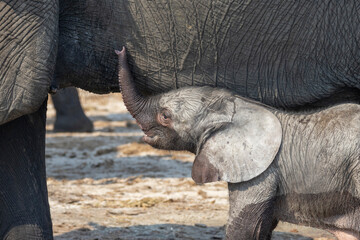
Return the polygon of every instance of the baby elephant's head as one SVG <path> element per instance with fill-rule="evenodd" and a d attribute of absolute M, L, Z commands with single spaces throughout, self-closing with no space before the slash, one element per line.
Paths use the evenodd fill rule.
<path fill-rule="evenodd" d="M 148 103 L 145 108 L 141 111 L 140 117 L 136 117 L 137 121 L 145 134 L 143 140 L 147 143 L 156 148 L 171 150 L 186 150 L 195 153 L 196 149 L 196 139 L 193 137 L 195 129 L 191 129 L 191 123 L 195 116 L 194 112 L 189 107 L 199 108 L 200 106 L 196 106 L 195 102 L 190 104 L 185 104 L 184 100 L 189 103 L 190 99 L 184 97 L 189 95 L 187 91 L 175 91 L 169 93 L 146 98 Z"/>
<path fill-rule="evenodd" d="M 208 87 L 188 87 L 175 90 L 152 97 L 145 97 L 137 91 L 126 61 L 126 53 L 124 48 L 122 51 L 116 51 L 119 57 L 119 81 L 125 105 L 145 133 L 144 141 L 157 148 L 172 150 L 187 150 L 197 154 L 193 166 L 192 175 L 195 182 L 200 183 L 222 180 L 230 182 L 237 182 L 246 181 L 257 176 L 267 169 L 275 157 L 281 144 L 282 132 L 279 120 L 269 111 L 265 107 L 238 97 L 226 90 Z"/>
<path fill-rule="evenodd" d="M 235 98 L 228 92 L 224 90 L 207 87 L 188 87 L 175 90 L 169 92 L 155 97 L 153 106 L 156 110 L 155 117 L 154 130 L 150 136 L 145 136 L 144 140 L 151 145 L 158 148 L 177 150 L 187 150 L 196 153 L 203 142 L 214 132 L 232 122 L 234 102 Z"/>

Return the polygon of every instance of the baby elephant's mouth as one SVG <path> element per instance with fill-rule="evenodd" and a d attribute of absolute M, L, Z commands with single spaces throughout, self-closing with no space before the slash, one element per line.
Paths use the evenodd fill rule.
<path fill-rule="evenodd" d="M 144 133 L 145 134 L 142 138 L 143 141 L 148 144 L 153 145 L 157 142 L 159 138 L 152 127 L 148 128 L 144 128 L 137 120 L 137 123 L 141 129 Z"/>
<path fill-rule="evenodd" d="M 143 141 L 151 145 L 155 144 L 159 138 L 158 136 L 152 133 L 145 133 L 145 135 L 143 137 Z"/>

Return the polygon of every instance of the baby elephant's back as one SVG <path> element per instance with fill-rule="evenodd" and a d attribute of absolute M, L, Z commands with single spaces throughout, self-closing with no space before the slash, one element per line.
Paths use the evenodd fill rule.
<path fill-rule="evenodd" d="M 360 192 L 360 105 L 352 104 L 342 104 L 314 113 L 295 117 L 290 128 L 286 129 L 279 164 L 280 173 L 284 176 L 285 182 L 285 186 L 290 186 L 290 189 L 299 193 L 313 193 L 337 191 L 341 191 L 347 188 L 348 184 L 343 183 L 354 180 L 358 182 L 359 194 Z M 287 187 L 284 187 L 284 192 L 287 192 Z"/>
<path fill-rule="evenodd" d="M 350 186 L 340 186 L 345 182 L 352 182 L 352 185 L 357 185 L 355 192 L 360 194 L 360 105 L 356 104 L 342 104 L 324 110 L 318 113 L 316 127 L 318 136 L 317 140 L 319 144 L 315 156 L 317 157 L 316 161 L 320 161 L 324 163 L 323 167 L 333 174 L 331 179 L 334 179 L 334 188 L 336 185 L 340 188 L 336 190 L 343 190 Z M 354 189 L 346 189 L 352 193 Z"/>
<path fill-rule="evenodd" d="M 338 142 L 352 148 L 348 150 L 350 150 L 355 154 L 356 152 L 359 157 L 360 151 L 360 105 L 356 104 L 352 104 L 343 104 L 332 107 L 323 111 L 324 112 L 322 121 L 327 125 L 324 130 L 330 133 L 334 134 L 334 139 L 344 140 L 347 142 Z"/>
<path fill-rule="evenodd" d="M 355 154 L 356 152 L 359 156 L 360 146 L 360 105 L 356 104 L 352 104 L 341 104 L 324 110 L 314 115 L 315 119 L 314 123 L 316 126 L 316 131 L 320 138 L 319 140 L 322 141 L 321 136 L 326 139 L 339 147 L 341 146 L 351 152 Z M 344 150 L 341 152 L 345 154 Z"/>
<path fill-rule="evenodd" d="M 360 132 L 359 128 L 360 120 L 360 105 L 354 104 L 348 103 L 350 104 L 341 104 L 324 110 L 317 114 L 318 118 L 319 126 L 320 128 L 322 123 L 325 127 L 330 128 L 334 127 L 335 132 L 338 130 L 342 129 L 342 130 L 346 129 L 355 134 L 359 134 Z M 330 130 L 332 129 L 327 129 Z"/>

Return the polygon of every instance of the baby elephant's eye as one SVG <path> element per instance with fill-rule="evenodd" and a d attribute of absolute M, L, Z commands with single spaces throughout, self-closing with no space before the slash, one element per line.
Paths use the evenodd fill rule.
<path fill-rule="evenodd" d="M 169 117 L 169 115 L 168 117 L 166 113 L 162 113 L 162 117 L 165 119 L 168 119 Z"/>
<path fill-rule="evenodd" d="M 158 116 L 158 120 L 160 123 L 161 124 L 164 126 L 169 126 L 171 122 L 171 114 L 167 111 L 165 110 L 161 112 Z"/>

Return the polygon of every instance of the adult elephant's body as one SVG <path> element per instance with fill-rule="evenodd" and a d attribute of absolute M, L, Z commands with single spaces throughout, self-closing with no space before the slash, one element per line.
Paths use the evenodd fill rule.
<path fill-rule="evenodd" d="M 1 154 L 0 159 L 2 171 L 6 171 L 11 161 L 30 177 L 44 180 L 44 149 L 38 139 L 45 130 L 45 125 L 34 124 L 29 114 L 35 113 L 41 120 L 46 119 L 41 107 L 46 99 L 51 83 L 60 87 L 75 86 L 99 93 L 118 91 L 117 74 L 117 57 L 113 50 L 125 45 L 128 49 L 132 72 L 136 78 L 139 89 L 150 94 L 187 85 L 209 85 L 229 88 L 244 96 L 259 100 L 275 107 L 292 108 L 310 107 L 331 102 L 345 102 L 349 98 L 359 100 L 360 78 L 360 8 L 357 1 L 295 1 L 177 1 L 161 0 L 149 1 L 135 0 L 129 1 L 103 0 L 72 1 L 68 0 L 14 1 L 6 0 L 0 2 L 0 117 L 1 131 L 10 131 L 6 124 L 16 124 L 25 129 L 38 128 L 39 133 L 22 131 L 22 136 L 14 146 L 19 148 L 14 158 Z M 35 238 L 51 229 L 50 222 L 41 219 L 49 219 L 48 211 L 31 214 L 22 212 L 16 213 L 11 220 L 11 209 L 1 206 L 0 213 L 1 237 L 17 226 L 23 226 L 22 231 L 17 228 L 7 237 L 16 239 L 14 232 L 28 234 L 30 226 L 39 226 L 33 230 Z M 18 187 L 8 188 L 0 187 L 0 202 L 16 202 L 27 197 L 14 192 Z M 34 208 L 42 201 L 47 209 L 46 186 L 35 180 L 39 186 L 39 199 L 30 198 L 27 203 Z M 9 176 L 0 175 L 0 186 L 8 185 Z M 23 161 L 38 162 L 37 168 L 26 165 Z M 32 142 L 31 151 L 22 151 L 27 147 L 26 142 Z M 0 149 L 8 151 L 6 144 L 2 142 Z M 15 121 L 22 116 L 31 120 Z M 21 181 L 12 181 L 22 187 Z M 12 196 L 19 199 L 5 199 Z M 2 136 L 11 137 L 4 132 Z"/>
<path fill-rule="evenodd" d="M 360 80 L 360 21 L 359 17 L 360 9 L 357 2 L 333 1 L 324 1 L 317 3 L 310 1 L 278 1 L 118 1 L 97 3 L 90 1 L 75 4 L 75 9 L 69 5 L 64 13 L 60 15 L 60 40 L 57 70 L 58 82 L 65 82 L 69 75 L 78 82 L 72 82 L 77 86 L 94 91 L 102 91 L 95 86 L 89 86 L 89 79 L 97 78 L 103 80 L 105 75 L 110 80 L 116 76 L 113 49 L 126 46 L 130 56 L 130 63 L 140 88 L 153 93 L 189 85 L 209 85 L 229 88 L 244 96 L 250 97 L 277 107 L 292 108 L 314 103 L 337 94 L 359 96 Z M 95 20 L 88 15 L 96 9 L 102 9 L 102 13 L 95 11 L 98 16 Z M 103 13 L 111 17 L 99 21 Z M 77 12 L 88 13 L 83 16 Z M 94 41 L 103 43 L 94 45 Z M 100 48 L 106 45 L 106 51 Z M 340 96 L 336 101 L 343 101 Z M 89 27 L 85 32 L 84 27 Z"/>
<path fill-rule="evenodd" d="M 131 57 L 130 62 L 135 76 L 141 89 L 148 92 L 158 92 L 188 85 L 209 85 L 229 88 L 244 96 L 250 97 L 274 106 L 288 108 L 297 107 L 323 100 L 341 92 L 336 101 L 342 102 L 344 96 L 354 97 L 359 96 L 360 82 L 360 8 L 357 1 L 323 1 L 319 3 L 307 1 L 183 1 L 117 1 L 113 0 L 97 1 L 44 0 L 39 2 L 6 1 L 1 3 L 1 72 L 2 83 L 0 89 L 4 100 L 0 104 L 0 124 L 35 111 L 43 102 L 55 71 L 56 82 L 60 87 L 75 86 L 99 93 L 118 91 L 116 76 L 116 57 L 114 49 L 126 46 Z"/>

